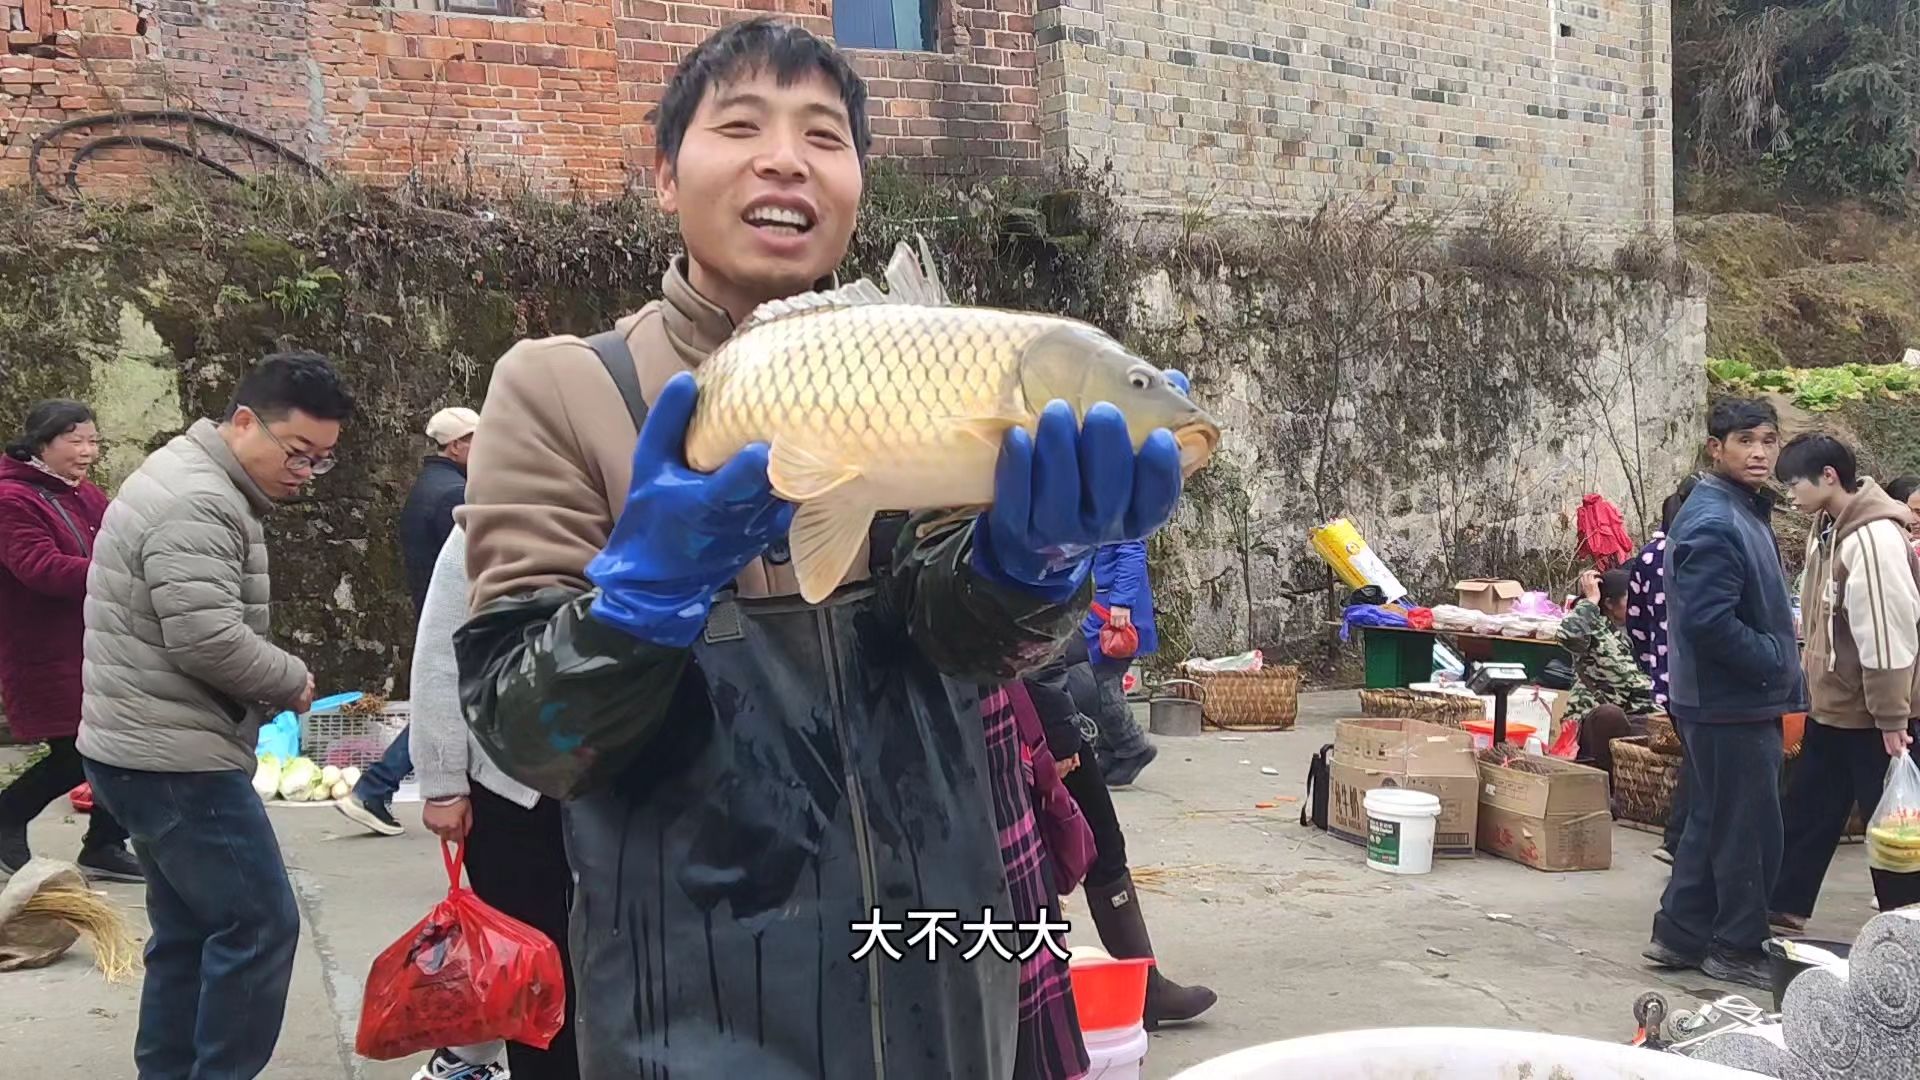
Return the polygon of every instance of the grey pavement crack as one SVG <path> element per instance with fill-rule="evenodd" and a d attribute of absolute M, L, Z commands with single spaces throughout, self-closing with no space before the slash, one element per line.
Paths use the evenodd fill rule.
<path fill-rule="evenodd" d="M 319 964 L 328 1006 L 332 1015 L 336 1049 L 342 1061 L 344 1080 L 365 1080 L 365 1062 L 354 1052 L 356 1020 L 340 1007 L 342 993 L 358 993 L 357 982 L 342 979 L 340 966 L 330 939 L 320 918 L 320 893 L 323 887 L 305 870 L 288 865 L 287 873 L 301 911 L 311 933 L 312 944 Z"/>

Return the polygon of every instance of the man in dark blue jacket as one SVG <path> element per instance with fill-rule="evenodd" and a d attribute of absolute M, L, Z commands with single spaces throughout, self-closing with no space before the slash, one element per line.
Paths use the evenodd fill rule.
<path fill-rule="evenodd" d="M 1707 449 L 1713 464 L 1686 502 L 1671 530 L 1667 552 L 1670 708 L 1684 746 L 1691 809 L 1646 956 L 1661 966 L 1699 969 L 1712 978 L 1765 989 L 1772 983 L 1761 946 L 1768 937 L 1767 904 L 1779 873 L 1784 843 L 1778 781 L 1783 760 L 1782 716 L 1807 707 L 1790 596 L 1770 519 L 1774 503 L 1767 487 L 1781 449 L 1777 413 L 1765 402 L 1730 400 L 1713 405 Z"/>

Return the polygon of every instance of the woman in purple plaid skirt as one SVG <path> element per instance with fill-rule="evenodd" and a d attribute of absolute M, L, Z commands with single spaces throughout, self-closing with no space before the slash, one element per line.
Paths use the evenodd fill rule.
<path fill-rule="evenodd" d="M 981 700 L 994 811 L 1013 909 L 1014 922 L 1061 921 L 1058 900 L 1051 883 L 1046 852 L 1033 814 L 1030 797 L 1032 763 L 1023 760 L 1012 703 L 1006 688 L 992 690 Z M 1076 1080 L 1088 1072 L 1089 1060 L 1080 1034 L 1067 963 L 1045 946 L 1022 964 L 1015 1080 Z M 976 962 L 1000 962 L 998 958 L 985 953 Z M 1064 951 L 1064 937 L 1055 938 Z M 1020 934 L 1024 945 L 1029 934 Z"/>

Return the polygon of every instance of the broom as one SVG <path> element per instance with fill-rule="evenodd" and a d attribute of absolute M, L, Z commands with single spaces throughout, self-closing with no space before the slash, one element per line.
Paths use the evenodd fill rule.
<path fill-rule="evenodd" d="M 120 911 L 103 896 L 87 889 L 68 886 L 54 886 L 39 890 L 28 899 L 21 910 L 24 916 L 42 916 L 62 922 L 80 934 L 92 948 L 96 965 L 108 982 L 117 983 L 130 976 L 143 965 L 137 943 Z"/>

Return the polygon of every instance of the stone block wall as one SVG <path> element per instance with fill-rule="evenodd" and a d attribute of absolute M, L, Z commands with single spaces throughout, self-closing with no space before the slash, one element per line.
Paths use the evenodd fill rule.
<path fill-rule="evenodd" d="M 1172 335 L 1163 359 L 1193 373 L 1195 392 L 1222 424 L 1224 439 L 1209 479 L 1245 501 L 1185 499 L 1154 586 L 1163 595 L 1162 640 L 1179 639 L 1196 655 L 1223 656 L 1260 646 L 1270 658 L 1325 670 L 1341 652 L 1328 628 L 1340 618 L 1347 594 L 1307 543 L 1311 530 L 1339 516 L 1348 519 L 1421 605 L 1449 602 L 1451 583 L 1465 577 L 1511 576 L 1557 597 L 1571 592 L 1577 579 L 1577 513 L 1586 494 L 1601 493 L 1619 507 L 1633 542 L 1645 543 L 1665 498 L 1694 464 L 1705 436 L 1707 298 L 1652 282 L 1598 277 L 1545 318 L 1559 324 L 1572 349 L 1531 372 L 1518 372 L 1488 330 L 1485 356 L 1468 353 L 1456 339 L 1422 367 L 1418 347 L 1343 358 L 1315 352 L 1306 364 L 1288 367 L 1289 339 L 1313 336 L 1306 328 L 1247 316 L 1259 303 L 1214 281 L 1179 280 L 1160 272 L 1142 283 L 1137 317 L 1142 332 Z M 1442 340 L 1455 317 L 1467 322 L 1535 298 L 1486 286 L 1497 302 L 1444 308 L 1411 304 L 1394 317 L 1411 339 Z M 1570 385 L 1551 386 L 1572 371 Z"/>
<path fill-rule="evenodd" d="M 1670 236 L 1672 223 L 1670 11 L 1667 0 L 1250 0 L 1178 4 L 1149 0 L 1039 0 L 1035 23 L 1046 151 L 1112 161 L 1138 203 L 1170 209 L 1307 209 L 1334 193 L 1370 195 L 1444 213 L 1456 205 L 1503 189 L 1584 230 L 1603 246 L 1647 229 Z"/>
<path fill-rule="evenodd" d="M 60 122 L 91 114 L 167 108 L 199 110 L 256 129 L 330 170 L 387 183 L 422 174 L 496 191 L 516 187 L 608 193 L 645 178 L 654 154 L 650 117 L 675 64 L 713 29 L 763 11 L 785 15 L 824 35 L 832 31 L 831 0 L 711 0 L 705 3 L 622 0 L 461 0 L 460 7 L 489 6 L 505 15 L 443 11 L 444 0 L 396 0 L 400 6 L 329 0 L 0 0 L 9 51 L 0 57 L 0 184 L 23 178 L 31 138 Z M 907 159 L 918 172 L 961 175 L 1006 173 L 1037 167 L 1040 148 L 1030 0 L 954 0 L 943 6 L 938 51 L 853 50 L 855 64 L 870 81 L 876 153 Z M 152 168 L 152 153 L 122 148 L 87 161 L 85 179 Z M 272 159 L 232 140 L 212 136 L 207 151 L 244 172 Z M 183 141 L 190 137 L 178 124 L 120 125 L 136 134 Z M 65 162 L 55 146 L 41 172 L 52 182 Z"/>

